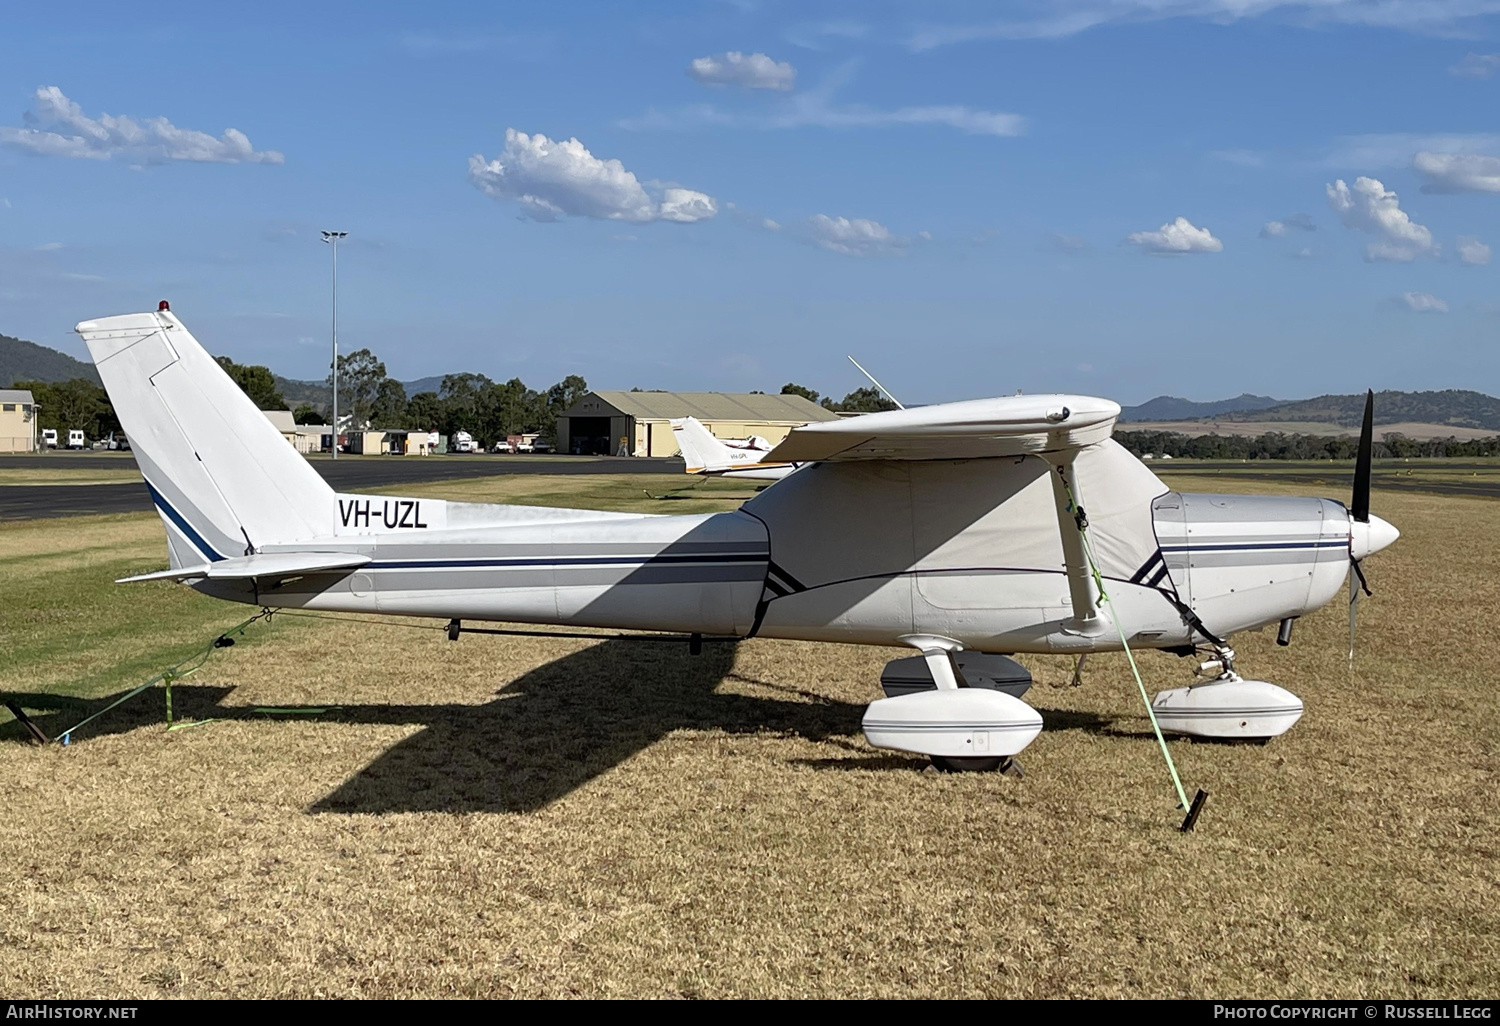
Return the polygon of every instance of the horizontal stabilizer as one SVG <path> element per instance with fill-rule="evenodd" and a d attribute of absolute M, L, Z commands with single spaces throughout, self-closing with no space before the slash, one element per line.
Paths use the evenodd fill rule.
<path fill-rule="evenodd" d="M 1109 438 L 1121 408 L 1111 400 L 1071 395 L 1037 395 L 975 400 L 869 414 L 794 428 L 765 458 L 765 462 L 805 462 L 860 459 L 887 460 L 934 460 L 997 457 L 1075 449 Z"/>
<path fill-rule="evenodd" d="M 370 556 L 351 553 L 334 553 L 301 552 L 259 554 L 230 558 L 210 563 L 173 569 L 125 578 L 115 583 L 130 583 L 153 580 L 182 580 L 200 578 L 223 580 L 281 577 L 311 573 L 352 569 L 370 562 Z"/>

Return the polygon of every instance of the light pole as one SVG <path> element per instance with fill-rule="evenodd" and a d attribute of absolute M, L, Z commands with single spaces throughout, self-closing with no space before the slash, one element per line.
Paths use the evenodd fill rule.
<path fill-rule="evenodd" d="M 339 449 L 338 436 L 338 351 L 337 328 L 338 321 L 337 292 L 337 256 L 338 242 L 347 236 L 347 231 L 337 231 L 323 230 L 321 234 L 324 242 L 331 245 L 332 249 L 332 458 L 336 461 Z"/>

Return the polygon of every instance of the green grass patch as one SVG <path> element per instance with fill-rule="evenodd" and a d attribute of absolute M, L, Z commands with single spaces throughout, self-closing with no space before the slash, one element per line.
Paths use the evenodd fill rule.
<path fill-rule="evenodd" d="M 95 700 L 132 686 L 187 658 L 221 632 L 254 614 L 254 607 L 213 600 L 172 581 L 117 586 L 116 578 L 166 566 L 166 546 L 159 520 L 153 513 L 26 522 L 9 526 L 0 551 L 0 607 L 6 608 L 5 631 L 0 636 L 0 691 L 32 712 L 57 708 L 37 696 Z M 18 730 L 8 712 L 0 711 L 0 737 Z M 266 631 L 253 631 L 239 643 L 254 644 Z"/>
<path fill-rule="evenodd" d="M 209 598 L 180 583 L 164 581 L 117 585 L 115 580 L 167 566 L 164 532 L 157 515 L 144 513 L 27 521 L 7 525 L 0 549 L 0 608 L 6 609 L 6 629 L 0 636 L 0 693 L 18 698 L 24 710 L 46 719 L 48 731 L 65 727 L 108 698 L 191 656 L 219 633 L 254 614 L 254 607 Z M 733 509 L 756 492 L 755 484 L 671 475 L 505 475 L 487 479 L 460 479 L 402 486 L 403 493 L 460 500 L 652 513 L 701 513 Z M 317 621 L 281 617 L 269 625 L 257 625 L 237 644 L 253 646 L 276 633 L 329 629 Z M 20 726 L 0 708 L 0 738 L 19 736 Z"/>

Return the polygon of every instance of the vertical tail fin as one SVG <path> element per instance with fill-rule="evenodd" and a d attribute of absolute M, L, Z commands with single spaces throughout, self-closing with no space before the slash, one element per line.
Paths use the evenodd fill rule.
<path fill-rule="evenodd" d="M 191 566 L 255 552 L 264 544 L 299 541 L 332 534 L 335 504 L 332 490 L 172 314 L 164 310 L 81 322 L 75 329 L 85 340 L 168 533 L 172 567 Z"/>
<path fill-rule="evenodd" d="M 671 419 L 672 430 L 685 462 L 688 473 L 713 473 L 757 462 L 762 453 L 731 449 L 716 438 L 694 417 Z"/>

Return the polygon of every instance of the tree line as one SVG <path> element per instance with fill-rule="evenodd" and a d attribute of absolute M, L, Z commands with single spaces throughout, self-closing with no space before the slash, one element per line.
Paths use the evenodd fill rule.
<path fill-rule="evenodd" d="M 544 390 L 531 389 L 518 377 L 499 383 L 482 374 L 462 373 L 443 376 L 439 389 L 407 396 L 404 384 L 389 375 L 385 364 L 368 347 L 338 357 L 339 411 L 356 423 L 378 429 L 432 430 L 450 436 L 464 430 L 487 449 L 510 434 L 535 433 L 548 442 L 555 442 L 556 418 L 588 392 L 587 381 L 573 374 Z M 218 361 L 262 409 L 287 408 L 266 367 L 240 367 L 221 356 Z M 293 412 L 296 423 L 327 423 L 331 404 L 302 403 Z M 331 393 L 333 382 L 331 373 L 325 381 Z"/>
<path fill-rule="evenodd" d="M 586 380 L 572 374 L 543 391 L 531 389 L 517 377 L 501 384 L 481 374 L 465 373 L 444 376 L 439 389 L 406 396 L 403 384 L 387 375 L 385 365 L 366 348 L 340 357 L 340 410 L 376 428 L 432 430 L 449 435 L 465 430 L 487 448 L 510 434 L 533 433 L 554 443 L 556 418 L 589 392 Z M 1163 431 L 1117 430 L 1113 437 L 1132 454 L 1227 460 L 1353 460 L 1357 453 L 1357 437 L 1268 432 L 1260 435 L 1193 435 Z M 30 391 L 37 406 L 38 429 L 83 430 L 91 440 L 122 430 L 106 392 L 99 384 L 80 377 L 63 382 L 17 381 L 13 387 Z M 1464 441 L 1453 437 L 1418 441 L 1390 431 L 1373 445 L 1376 458 L 1463 458 L 1500 456 L 1500 435 Z M 238 364 L 227 357 L 216 357 L 218 364 L 262 410 L 286 409 L 287 405 L 267 366 Z M 834 412 L 878 412 L 898 407 L 875 388 L 857 388 L 838 402 L 800 384 L 787 383 L 780 394 L 800 395 Z M 293 412 L 297 423 L 325 423 L 327 407 L 302 404 Z"/>
<path fill-rule="evenodd" d="M 1358 438 L 1348 436 L 1327 436 L 1270 432 L 1255 436 L 1219 435 L 1192 436 L 1175 432 L 1116 430 L 1113 438 L 1138 457 L 1150 454 L 1180 458 L 1235 460 L 1353 460 L 1357 457 Z M 1373 444 L 1375 458 L 1462 457 L 1500 456 L 1500 436 L 1463 441 L 1453 437 L 1420 441 L 1391 431 Z"/>
<path fill-rule="evenodd" d="M 587 393 L 588 385 L 583 377 L 571 374 L 542 392 L 529 388 L 518 377 L 500 384 L 481 374 L 445 375 L 438 392 L 422 392 L 407 398 L 403 384 L 387 375 L 385 365 L 366 348 L 340 357 L 339 395 L 341 415 L 351 415 L 355 423 L 386 429 L 424 429 L 450 435 L 465 430 L 487 448 L 510 434 L 533 433 L 554 442 L 556 417 Z M 90 380 L 77 378 L 64 382 L 16 381 L 13 388 L 29 390 L 37 407 L 38 429 L 55 428 L 63 437 L 69 429 L 81 430 L 92 440 L 122 430 L 105 388 Z M 220 355 L 215 361 L 261 410 L 284 410 L 288 406 L 268 366 L 244 365 Z M 331 404 L 303 404 L 293 411 L 298 424 L 326 424 Z"/>
<path fill-rule="evenodd" d="M 875 388 L 865 387 L 857 389 L 849 393 L 840 401 L 835 401 L 831 398 L 800 384 L 788 383 L 781 388 L 780 394 L 800 395 L 830 411 L 860 413 L 880 412 L 898 409 L 898 405 Z"/>
<path fill-rule="evenodd" d="M 60 439 L 65 441 L 68 430 L 82 430 L 89 439 L 96 439 L 122 430 L 106 392 L 100 384 L 83 378 L 75 378 L 64 382 L 16 381 L 11 387 L 30 391 L 35 405 L 38 430 L 51 429 L 58 431 Z"/>

